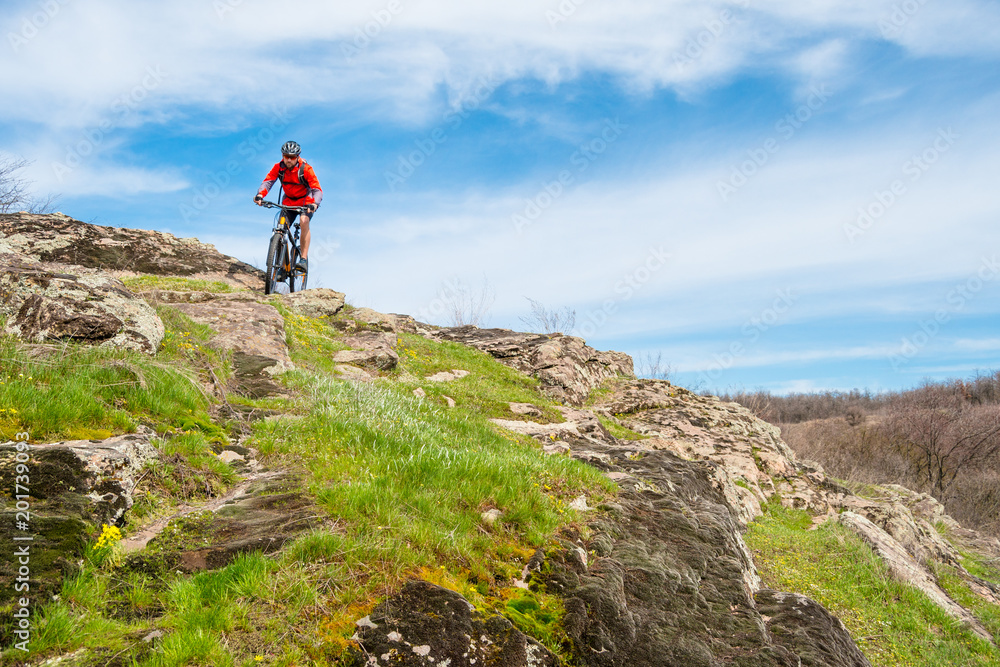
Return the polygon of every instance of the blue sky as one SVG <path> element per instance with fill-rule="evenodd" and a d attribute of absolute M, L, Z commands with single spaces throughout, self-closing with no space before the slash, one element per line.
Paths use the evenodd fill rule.
<path fill-rule="evenodd" d="M 653 0 L 469 3 L 418 0 L 274 5 L 253 0 L 182 0 L 170 3 L 40 0 L 8 2 L 0 23 L 1 155 L 33 161 L 26 174 L 39 195 L 60 194 L 58 209 L 81 220 L 194 236 L 260 266 L 272 218 L 249 201 L 285 139 L 299 140 L 326 193 L 313 229 L 311 284 L 344 291 L 352 303 L 447 324 L 446 305 L 459 285 L 477 293 L 485 281 L 496 293 L 486 324 L 520 329 L 531 297 L 551 308 L 576 310 L 576 332 L 597 348 L 624 350 L 638 359 L 659 353 L 680 384 L 715 390 L 762 387 L 780 392 L 854 388 L 893 389 L 1000 367 L 1000 200 L 996 156 L 1000 154 L 1000 5 L 982 0 Z"/>

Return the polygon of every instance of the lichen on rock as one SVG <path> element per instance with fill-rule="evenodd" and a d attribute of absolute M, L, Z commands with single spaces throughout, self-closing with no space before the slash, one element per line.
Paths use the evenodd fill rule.
<path fill-rule="evenodd" d="M 0 313 L 6 316 L 4 332 L 34 342 L 68 340 L 115 348 L 127 349 L 154 354 L 165 333 L 164 326 L 155 312 L 146 302 L 129 292 L 117 278 L 91 271 L 85 273 L 74 267 L 27 261 L 22 257 L 0 254 Z"/>
<path fill-rule="evenodd" d="M 517 630 L 506 618 L 496 615 L 486 615 L 478 611 L 460 594 L 425 581 L 409 581 L 400 592 L 377 605 L 370 615 L 358 621 L 355 639 L 361 649 L 354 654 L 353 665 L 371 667 L 386 665 L 406 667 L 480 667 L 555 667 L 560 664 L 557 658 L 541 644 Z"/>

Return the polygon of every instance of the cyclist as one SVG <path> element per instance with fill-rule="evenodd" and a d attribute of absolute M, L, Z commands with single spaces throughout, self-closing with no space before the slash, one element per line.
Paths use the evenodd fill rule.
<path fill-rule="evenodd" d="M 301 233 L 301 255 L 295 267 L 307 272 L 308 268 L 307 259 L 310 241 L 310 231 L 309 224 L 322 199 L 322 189 L 313 169 L 305 160 L 300 157 L 301 149 L 300 145 L 293 141 L 287 141 L 281 148 L 282 160 L 274 165 L 268 173 L 254 198 L 254 202 L 260 206 L 274 183 L 280 180 L 284 195 L 283 200 L 279 203 L 285 206 L 305 206 L 308 212 L 302 214 L 300 219 Z M 293 211 L 288 214 L 289 225 L 293 222 L 298 213 Z"/>

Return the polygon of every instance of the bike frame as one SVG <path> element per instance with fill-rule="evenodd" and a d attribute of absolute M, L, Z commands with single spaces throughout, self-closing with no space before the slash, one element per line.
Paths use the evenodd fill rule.
<path fill-rule="evenodd" d="M 310 213 L 307 207 L 285 206 L 265 200 L 260 204 L 267 208 L 278 208 L 272 233 L 272 247 L 269 247 L 265 279 L 265 294 L 274 293 L 279 284 L 288 282 L 289 292 L 300 291 L 305 288 L 307 277 L 305 272 L 293 268 L 301 252 L 299 244 L 300 229 L 299 216 Z M 275 238 L 280 236 L 282 248 L 274 248 Z M 290 214 L 294 212 L 298 214 L 293 223 L 289 223 Z"/>

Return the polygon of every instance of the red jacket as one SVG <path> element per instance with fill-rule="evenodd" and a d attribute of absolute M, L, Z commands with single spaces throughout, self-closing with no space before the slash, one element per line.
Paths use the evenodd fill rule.
<path fill-rule="evenodd" d="M 302 206 L 314 203 L 318 206 L 322 199 L 322 190 L 313 168 L 300 157 L 295 167 L 285 168 L 283 161 L 280 161 L 273 166 L 262 183 L 258 191 L 261 196 L 266 196 L 271 188 L 280 178 L 284 195 L 281 204 L 292 206 Z"/>

